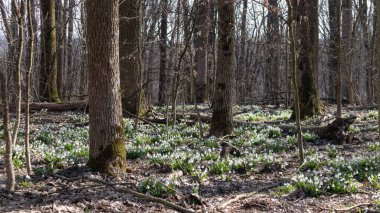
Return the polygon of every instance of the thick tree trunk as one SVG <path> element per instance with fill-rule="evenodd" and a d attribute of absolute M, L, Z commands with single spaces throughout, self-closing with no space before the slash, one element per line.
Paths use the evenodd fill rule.
<path fill-rule="evenodd" d="M 65 41 L 64 37 L 66 37 L 66 26 L 65 24 L 66 20 L 64 12 L 65 14 L 66 5 L 62 4 L 62 0 L 56 0 L 55 3 L 55 11 L 56 23 L 57 51 L 57 81 L 58 93 L 60 94 L 64 94 L 64 88 L 63 83 L 64 85 L 64 80 L 65 60 Z"/>
<path fill-rule="evenodd" d="M 207 60 L 208 32 L 208 28 L 209 20 L 208 22 L 209 15 L 208 13 L 209 9 L 209 5 L 208 1 L 202 0 L 196 0 L 195 3 L 195 22 L 194 37 L 195 59 L 196 65 L 195 63 L 196 73 L 196 88 L 195 92 L 196 96 L 196 102 L 201 103 L 207 102 L 208 97 L 207 96 L 207 74 L 208 76 L 207 67 Z"/>
<path fill-rule="evenodd" d="M 160 59 L 159 80 L 159 104 L 163 106 L 166 102 L 167 97 L 167 86 L 168 80 L 167 75 L 168 77 L 167 66 L 167 41 L 168 19 L 168 0 L 162 0 L 161 3 L 162 10 L 161 11 L 161 16 L 160 37 Z"/>
<path fill-rule="evenodd" d="M 300 118 L 302 119 L 316 115 L 320 115 L 322 112 L 322 104 L 320 100 L 317 81 L 317 72 L 318 72 L 315 60 L 317 52 L 315 48 L 318 48 L 318 42 L 316 42 L 316 38 L 318 38 L 318 17 L 318 1 L 316 0 L 308 1 L 302 0 L 297 3 L 299 4 L 294 4 L 295 13 L 296 17 L 299 21 L 297 25 L 297 47 L 298 51 L 297 66 L 297 76 L 300 100 Z"/>
<path fill-rule="evenodd" d="M 60 102 L 58 91 L 57 80 L 57 46 L 56 33 L 55 10 L 55 0 L 40 0 L 42 21 L 41 36 L 41 64 L 40 87 L 40 96 L 45 100 L 51 102 Z"/>
<path fill-rule="evenodd" d="M 376 58 L 377 76 L 378 74 L 377 83 L 377 97 L 378 115 L 378 131 L 379 129 L 378 141 L 380 141 L 380 44 L 380 6 L 378 2 L 376 8 L 377 25 L 376 30 L 377 28 L 377 35 L 376 44 L 377 42 L 376 49 Z"/>
<path fill-rule="evenodd" d="M 247 44 L 246 46 L 247 40 L 247 16 L 248 4 L 248 0 L 243 0 L 243 10 L 241 16 L 241 28 L 240 51 L 237 68 L 236 78 L 237 82 L 239 82 L 237 85 L 237 101 L 241 103 L 245 103 L 245 88 L 247 83 L 248 83 L 246 79 L 245 80 L 246 72 L 246 52 Z"/>
<path fill-rule="evenodd" d="M 66 49 L 67 55 L 67 61 L 66 78 L 66 82 L 65 80 L 66 86 L 66 96 L 68 101 L 72 100 L 71 99 L 71 96 L 73 92 L 74 88 L 74 79 L 75 79 L 74 75 L 75 71 L 74 64 L 74 59 L 73 55 L 74 55 L 73 47 L 73 43 L 74 23 L 75 1 L 73 0 L 69 0 L 69 4 L 68 11 L 69 9 L 68 22 L 68 26 L 67 47 L 67 51 Z"/>
<path fill-rule="evenodd" d="M 86 42 L 87 32 L 86 23 L 87 21 L 85 7 L 83 3 L 81 6 L 81 16 L 80 20 L 81 20 L 82 29 L 81 58 L 80 77 L 80 88 L 79 88 L 81 96 L 82 97 L 81 100 L 84 100 L 85 94 L 87 94 L 88 88 L 88 75 L 87 64 L 86 55 L 87 49 Z"/>
<path fill-rule="evenodd" d="M 120 70 L 122 94 L 122 102 L 123 110 L 130 112 L 137 115 L 143 114 L 147 109 L 147 104 L 144 93 L 140 88 L 142 84 L 143 69 L 142 66 L 141 29 L 142 20 L 141 13 L 141 0 L 122 0 L 120 6 Z"/>
<path fill-rule="evenodd" d="M 265 90 L 267 93 L 268 97 L 272 99 L 272 104 L 277 104 L 278 97 L 279 91 L 279 75 L 280 69 L 279 46 L 280 37 L 279 30 L 279 19 L 278 15 L 273 10 L 269 10 L 268 13 L 267 29 L 268 47 L 266 56 L 267 58 L 267 69 L 265 75 Z M 269 0 L 269 4 L 271 8 L 277 8 L 278 4 L 277 0 Z"/>
<path fill-rule="evenodd" d="M 232 108 L 234 100 L 235 86 L 235 28 L 235 8 L 234 1 L 226 0 L 217 0 L 218 22 L 218 36 L 217 59 L 217 63 L 215 93 L 213 99 L 213 111 L 211 128 L 209 133 L 218 137 L 230 134 L 233 132 L 233 119 Z"/>
<path fill-rule="evenodd" d="M 299 150 L 299 154 L 301 163 L 303 163 L 304 159 L 304 149 L 302 136 L 301 119 L 301 109 L 300 92 L 298 84 L 299 83 L 297 79 L 298 78 L 297 67 L 297 46 L 296 41 L 298 40 L 297 33 L 297 25 L 295 21 L 298 19 L 299 4 L 300 2 L 295 1 L 287 0 L 288 14 L 288 27 L 290 39 L 291 57 L 291 74 L 292 84 L 294 93 L 294 110 L 293 115 L 294 113 L 296 121 L 297 141 Z M 304 0 L 301 4 L 305 4 Z"/>
<path fill-rule="evenodd" d="M 329 21 L 330 31 L 329 50 L 329 54 L 330 80 L 329 84 L 330 88 L 330 98 L 336 98 L 337 102 L 337 116 L 341 118 L 342 98 L 342 85 L 341 62 L 341 4 L 341 0 L 329 0 Z"/>
<path fill-rule="evenodd" d="M 358 17 L 362 30 L 363 34 L 364 52 L 365 65 L 364 69 L 366 74 L 366 85 L 367 100 L 366 102 L 368 106 L 373 105 L 374 100 L 373 87 L 373 80 L 372 70 L 370 66 L 370 61 L 371 63 L 370 56 L 370 36 L 368 20 L 368 5 L 367 0 L 359 0 L 359 12 L 360 10 Z"/>
<path fill-rule="evenodd" d="M 344 77 L 342 78 L 343 82 L 343 97 L 348 98 L 349 104 L 353 104 L 353 89 L 351 85 L 352 80 L 352 47 L 353 49 L 352 40 L 353 21 L 352 8 L 352 0 L 342 0 L 342 69 Z"/>
<path fill-rule="evenodd" d="M 89 80 L 89 105 L 91 109 L 89 115 L 90 127 L 89 131 L 90 135 L 90 158 L 88 164 L 93 170 L 106 173 L 112 175 L 118 175 L 125 172 L 126 166 L 126 155 L 122 114 L 120 87 L 119 56 L 119 0 L 101 0 L 95 1 L 91 0 L 87 0 L 86 5 L 88 22 L 87 27 L 88 32 L 87 37 Z"/>
<path fill-rule="evenodd" d="M 147 58 L 145 62 L 147 63 L 146 69 L 147 77 L 147 91 L 148 91 L 147 95 L 147 99 L 149 103 L 156 103 L 160 100 L 157 98 L 159 93 L 159 89 L 156 89 L 158 84 L 158 88 L 159 86 L 159 73 L 155 68 L 155 63 L 154 61 L 156 42 L 154 42 L 156 38 L 156 35 L 157 23 L 159 23 L 162 7 L 157 3 L 152 6 L 155 9 L 150 9 L 154 11 L 153 12 L 151 19 L 151 24 L 150 24 L 148 29 L 146 41 L 147 45 L 145 49 L 148 50 L 146 55 L 146 59 Z"/>

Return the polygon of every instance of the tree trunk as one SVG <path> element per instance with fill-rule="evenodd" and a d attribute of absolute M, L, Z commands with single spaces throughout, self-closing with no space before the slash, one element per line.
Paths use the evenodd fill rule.
<path fill-rule="evenodd" d="M 294 112 L 296 120 L 297 137 L 297 141 L 299 148 L 299 154 L 301 163 L 305 162 L 304 161 L 304 151 L 302 135 L 301 122 L 301 116 L 300 97 L 299 92 L 300 94 L 297 77 L 298 77 L 297 72 L 297 46 L 296 42 L 298 38 L 297 35 L 297 24 L 296 20 L 298 20 L 298 16 L 300 4 L 305 4 L 305 0 L 300 0 L 304 2 L 297 2 L 297 0 L 290 1 L 292 0 L 287 0 L 288 14 L 288 27 L 290 39 L 291 57 L 291 76 L 294 94 L 295 105 L 294 108 Z"/>
<path fill-rule="evenodd" d="M 17 60 L 15 72 L 15 95 L 16 93 L 15 101 L 16 105 L 15 122 L 13 127 L 12 136 L 12 144 L 16 144 L 17 140 L 17 137 L 20 124 L 21 108 L 22 93 L 21 84 L 21 73 L 23 58 L 22 59 L 24 52 L 23 53 L 24 45 L 24 16 L 25 8 L 24 1 L 21 1 L 17 6 L 15 1 L 12 1 L 12 6 L 16 12 L 16 16 L 18 27 L 18 41 L 17 56 Z"/>
<path fill-rule="evenodd" d="M 366 74 L 366 84 L 367 100 L 366 102 L 368 106 L 373 105 L 373 85 L 372 81 L 373 81 L 372 71 L 370 65 L 370 36 L 368 20 L 368 5 L 367 0 L 359 0 L 359 13 L 358 17 L 362 30 L 363 34 L 364 52 L 365 65 L 364 69 Z"/>
<path fill-rule="evenodd" d="M 58 91 L 57 80 L 57 46 L 56 33 L 55 10 L 55 0 L 40 0 L 42 20 L 41 37 L 41 64 L 40 87 L 40 96 L 45 100 L 51 102 L 60 102 Z"/>
<path fill-rule="evenodd" d="M 377 3 L 376 10 L 377 25 L 376 30 L 377 28 L 376 52 L 376 58 L 377 76 L 378 74 L 377 83 L 377 97 L 378 115 L 378 131 L 379 129 L 378 141 L 380 141 L 380 44 L 380 7 L 379 3 Z"/>
<path fill-rule="evenodd" d="M 88 89 L 88 75 L 87 64 L 86 55 L 87 49 L 86 42 L 87 32 L 86 23 L 87 21 L 85 7 L 83 3 L 81 6 L 81 19 L 80 17 L 82 28 L 82 35 L 81 50 L 81 54 L 80 81 L 80 88 L 79 88 L 81 96 L 82 96 L 81 100 L 84 100 L 85 94 L 89 94 L 87 93 Z"/>
<path fill-rule="evenodd" d="M 247 44 L 246 46 L 247 34 L 247 16 L 248 4 L 248 0 L 243 0 L 243 10 L 241 16 L 241 29 L 240 50 L 240 54 L 239 54 L 236 77 L 237 82 L 239 82 L 237 85 L 237 101 L 241 103 L 243 102 L 244 104 L 245 100 L 245 94 L 244 89 L 247 83 L 248 83 L 246 79 L 245 80 L 246 72 L 246 52 Z"/>
<path fill-rule="evenodd" d="M 345 78 L 342 78 L 343 82 L 343 97 L 347 97 L 349 101 L 349 104 L 353 104 L 353 89 L 351 86 L 353 69 L 352 71 L 352 47 L 353 49 L 352 41 L 353 43 L 352 36 L 353 25 L 352 4 L 352 0 L 342 0 L 342 70 L 344 73 Z"/>
<path fill-rule="evenodd" d="M 0 82 L 2 109 L 2 113 L 3 131 L 5 143 L 5 154 L 4 159 L 7 178 L 6 183 L 6 188 L 12 192 L 15 188 L 15 175 L 14 171 L 12 158 L 13 150 L 13 146 L 10 132 L 9 131 L 9 121 L 10 123 L 9 116 L 9 92 L 8 77 L 11 73 L 13 71 L 12 66 L 8 64 L 6 69 L 0 70 Z M 5 29 L 8 46 L 8 50 L 7 59 L 8 61 L 13 62 L 14 58 L 14 54 L 13 54 L 15 50 L 14 45 L 14 33 L 11 28 L 7 14 L 5 10 L 5 6 L 4 1 L 0 0 L 0 7 L 2 19 L 3 24 Z"/>
<path fill-rule="evenodd" d="M 330 79 L 329 85 L 330 87 L 330 98 L 336 98 L 337 102 L 337 117 L 341 117 L 342 93 L 342 87 L 341 64 L 341 8 L 341 0 L 329 0 L 329 25 L 330 29 L 329 48 L 329 61 L 330 73 L 329 71 Z"/>
<path fill-rule="evenodd" d="M 207 102 L 208 97 L 207 96 L 207 61 L 208 27 L 209 22 L 208 20 L 209 16 L 208 11 L 209 13 L 209 6 L 208 1 L 202 0 L 198 0 L 194 2 L 195 6 L 195 16 L 194 37 L 195 59 L 196 65 L 195 63 L 196 75 L 196 88 L 195 92 L 196 96 L 196 101 L 199 103 L 203 103 Z"/>
<path fill-rule="evenodd" d="M 162 10 L 161 12 L 161 16 L 160 37 L 160 59 L 159 80 L 159 104 L 163 106 L 166 102 L 167 90 L 167 85 L 168 81 L 167 77 L 168 73 L 166 69 L 167 69 L 167 41 L 168 19 L 168 0 L 162 0 L 161 3 Z"/>
<path fill-rule="evenodd" d="M 6 152 L 4 158 L 5 158 L 6 176 L 7 174 L 6 187 L 7 189 L 13 191 L 15 187 L 15 175 L 13 165 L 12 157 L 13 151 L 13 147 L 9 130 L 9 101 L 7 83 L 7 79 L 5 75 L 5 71 L 4 70 L 0 72 L 0 74 L 1 96 L 2 102 L 2 111 L 3 125 L 4 137 L 6 148 Z"/>
<path fill-rule="evenodd" d="M 88 58 L 89 82 L 89 106 L 91 109 L 89 114 L 90 130 L 90 158 L 88 164 L 93 170 L 113 175 L 118 175 L 125 172 L 126 166 L 126 152 L 125 147 L 120 88 L 119 55 L 119 0 L 100 0 L 96 1 L 90 0 L 86 0 L 87 18 L 87 36 Z"/>
<path fill-rule="evenodd" d="M 143 114 L 147 109 L 147 104 L 144 93 L 140 88 L 142 84 L 143 69 L 142 66 L 141 32 L 142 16 L 141 18 L 142 7 L 141 0 L 124 0 L 120 5 L 120 68 L 122 95 L 122 102 L 123 110 L 139 115 Z"/>
<path fill-rule="evenodd" d="M 73 43 L 74 23 L 75 1 L 73 0 L 69 0 L 69 4 L 68 11 L 69 9 L 68 22 L 68 26 L 67 47 L 67 51 L 66 49 L 67 55 L 67 59 L 66 80 L 66 96 L 69 102 L 71 100 L 71 96 L 74 88 L 74 78 L 75 80 L 74 74 L 75 70 L 74 65 L 73 55 L 74 55 L 73 47 Z"/>
<path fill-rule="evenodd" d="M 300 100 L 300 118 L 302 119 L 316 115 L 320 115 L 322 112 L 322 104 L 320 100 L 317 81 L 317 73 L 316 58 L 315 54 L 317 54 L 318 42 L 316 42 L 318 37 L 318 16 L 318 0 L 307 1 L 305 0 L 300 0 L 298 3 L 293 5 L 295 12 L 295 17 L 298 22 L 296 30 L 297 46 L 298 55 L 297 62 L 297 77 Z"/>
<path fill-rule="evenodd" d="M 26 101 L 25 106 L 26 104 L 25 111 L 25 124 L 24 128 L 25 134 L 24 139 L 26 164 L 27 174 L 30 175 L 32 174 L 31 160 L 30 153 L 30 147 L 29 143 L 30 133 L 30 127 L 29 123 L 30 119 L 29 113 L 30 91 L 31 85 L 30 87 L 31 81 L 31 74 L 33 70 L 34 60 L 34 38 L 35 38 L 34 34 L 33 15 L 31 7 L 32 7 L 31 2 L 31 0 L 27 0 L 28 25 L 29 39 L 28 47 L 29 51 L 29 62 L 28 67 L 26 71 L 26 88 L 25 97 Z"/>
<path fill-rule="evenodd" d="M 155 43 L 156 35 L 157 23 L 159 23 L 161 11 L 162 9 L 161 4 L 157 3 L 150 6 L 155 9 L 151 9 L 153 12 L 151 19 L 151 23 L 148 29 L 146 41 L 147 45 L 145 49 L 148 49 L 146 59 L 147 67 L 146 71 L 147 75 L 147 86 L 148 84 L 147 92 L 148 90 L 147 97 L 149 103 L 156 103 L 160 100 L 157 98 L 159 93 L 159 89 L 157 89 L 157 84 L 159 88 L 159 84 L 159 73 L 154 69 L 155 64 L 154 59 L 155 53 L 156 41 Z"/>
<path fill-rule="evenodd" d="M 65 41 L 64 37 L 66 37 L 66 26 L 65 24 L 66 20 L 64 12 L 65 14 L 66 5 L 62 4 L 62 0 L 56 0 L 55 3 L 55 11 L 56 23 L 57 51 L 57 81 L 58 93 L 60 94 L 64 94 L 64 88 L 63 84 L 65 83 L 64 81 L 65 59 Z"/>
<path fill-rule="evenodd" d="M 265 91 L 269 93 L 267 97 L 273 99 L 272 104 L 277 104 L 277 102 L 279 91 L 279 74 L 280 70 L 279 51 L 278 53 L 279 45 L 279 37 L 280 39 L 279 30 L 279 21 L 278 14 L 275 13 L 275 11 L 270 9 L 268 12 L 268 20 L 267 24 L 268 30 L 267 29 L 268 44 L 269 48 L 267 50 L 267 69 L 265 75 L 266 75 L 265 80 Z M 268 2 L 271 8 L 275 8 L 279 6 L 277 0 L 269 0 Z"/>
<path fill-rule="evenodd" d="M 215 93 L 213 99 L 213 109 L 212 122 L 210 132 L 210 134 L 218 137 L 230 134 L 233 132 L 233 119 L 232 108 L 234 99 L 235 87 L 235 29 L 235 6 L 234 1 L 226 0 L 217 0 L 218 22 L 218 36 L 217 59 L 217 63 Z"/>

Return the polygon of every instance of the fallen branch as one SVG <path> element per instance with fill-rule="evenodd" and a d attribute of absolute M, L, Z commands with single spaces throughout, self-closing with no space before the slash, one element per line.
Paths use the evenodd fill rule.
<path fill-rule="evenodd" d="M 318 206 L 321 210 L 328 210 L 330 212 L 352 212 L 350 211 L 359 207 L 366 206 L 374 205 L 370 203 L 360 203 L 358 204 L 357 204 L 353 206 L 345 208 L 336 209 L 332 208 L 329 208 Z"/>
<path fill-rule="evenodd" d="M 76 111 L 83 111 L 88 110 L 88 106 L 87 101 L 78 101 L 78 102 L 58 103 L 37 102 L 30 103 L 29 108 L 30 106 L 30 111 L 33 112 L 42 110 L 46 110 L 50 112 L 57 112 Z M 22 103 L 21 108 L 22 112 L 24 112 L 26 107 L 26 103 Z M 10 106 L 10 110 L 12 113 L 15 109 L 15 106 Z"/>
<path fill-rule="evenodd" d="M 357 204 L 353 206 L 345 208 L 337 209 L 332 209 L 333 212 L 337 211 L 348 212 L 356 208 L 364 206 L 369 206 L 373 204 L 370 203 L 361 203 Z"/>
<path fill-rule="evenodd" d="M 276 187 L 282 184 L 282 182 L 280 182 L 278 183 L 272 184 L 272 185 L 261 188 L 252 192 L 242 194 L 238 195 L 237 195 L 233 198 L 225 202 L 216 209 L 220 210 L 223 210 L 229 205 L 233 203 L 241 200 L 252 196 L 257 194 L 262 191 L 268 190 Z"/>
<path fill-rule="evenodd" d="M 154 124 L 146 119 L 143 118 L 127 111 L 124 111 L 125 114 L 126 112 L 126 114 L 135 118 L 137 117 L 138 119 L 147 124 L 151 126 L 157 131 L 159 131 L 159 128 Z"/>
<path fill-rule="evenodd" d="M 185 213 L 195 213 L 195 211 L 190 209 L 185 208 L 163 199 L 144 194 L 138 192 L 127 188 L 121 188 L 117 186 L 117 184 L 106 182 L 106 181 L 95 178 L 89 177 L 77 177 L 74 179 L 68 178 L 57 174 L 53 174 L 51 175 L 62 179 L 67 181 L 71 181 L 83 178 L 93 182 L 100 183 L 104 185 L 108 186 L 119 192 L 127 193 L 137 197 L 140 198 L 161 204 L 177 211 Z"/>

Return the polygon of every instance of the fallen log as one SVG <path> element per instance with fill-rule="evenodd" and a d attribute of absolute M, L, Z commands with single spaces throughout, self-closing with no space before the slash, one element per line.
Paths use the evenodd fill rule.
<path fill-rule="evenodd" d="M 43 110 L 47 110 L 49 112 L 57 112 L 78 111 L 88 111 L 88 106 L 87 101 L 78 101 L 78 102 L 58 103 L 37 102 L 34 102 L 30 103 L 29 108 L 30 106 L 30 112 L 35 112 Z M 10 109 L 10 112 L 15 112 L 16 109 L 15 105 L 11 105 L 9 109 Z M 23 103 L 22 102 L 21 107 L 22 112 L 24 112 L 27 104 Z"/>
<path fill-rule="evenodd" d="M 352 116 L 347 118 L 338 118 L 329 124 L 322 126 L 303 126 L 302 128 L 303 132 L 310 132 L 315 134 L 319 136 L 319 138 L 324 139 L 341 142 L 344 142 L 348 137 L 348 127 L 355 122 L 356 116 Z M 80 102 L 60 103 L 54 103 L 36 102 L 30 104 L 30 111 L 34 112 L 42 110 L 46 110 L 49 112 L 81 111 L 88 112 L 89 108 L 87 102 L 88 101 L 78 101 Z M 284 131 L 290 132 L 295 130 L 295 125 L 284 125 L 277 122 L 270 122 L 254 123 L 234 120 L 234 126 L 262 126 L 273 125 L 278 127 Z M 187 114 L 178 114 L 177 119 L 182 120 L 186 119 L 191 120 L 198 120 L 198 115 L 202 122 L 207 123 L 211 123 L 212 117 L 205 114 L 189 113 Z M 144 121 L 155 123 L 166 123 L 165 119 L 156 118 L 152 118 L 144 117 Z M 10 112 L 15 111 L 15 107 L 11 105 Z M 22 112 L 25 108 L 25 103 L 22 103 Z M 192 124 L 191 122 L 188 124 Z"/>

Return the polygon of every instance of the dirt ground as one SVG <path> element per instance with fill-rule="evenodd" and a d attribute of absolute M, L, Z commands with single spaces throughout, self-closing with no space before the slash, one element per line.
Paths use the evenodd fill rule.
<path fill-rule="evenodd" d="M 49 174 L 42 176 L 34 175 L 27 179 L 25 169 L 16 170 L 17 182 L 28 181 L 32 183 L 25 187 L 18 184 L 16 191 L 12 192 L 5 190 L 5 172 L 3 156 L 0 156 L 0 212 L 177 212 L 159 203 L 145 200 L 124 192 L 117 191 L 111 186 L 92 181 L 84 177 L 90 177 L 100 179 L 118 187 L 135 189 L 140 179 L 151 176 L 166 176 L 166 172 L 159 168 L 152 166 L 143 159 L 128 160 L 130 172 L 119 178 L 113 178 L 105 177 L 93 172 L 83 163 L 75 167 L 60 168 L 55 174 Z M 222 176 L 210 175 L 199 189 L 201 205 L 189 205 L 190 187 L 187 183 L 191 181 L 191 177 L 182 178 L 175 194 L 164 199 L 188 209 L 206 212 L 380 212 L 376 205 L 379 195 L 378 191 L 364 184 L 359 192 L 351 194 L 325 194 L 319 197 L 309 197 L 301 192 L 297 191 L 284 195 L 277 194 L 272 186 L 289 182 L 293 174 L 297 172 L 300 165 L 294 155 L 283 153 L 288 165 L 282 168 L 271 168 L 267 169 L 257 168 L 255 173 L 247 174 L 231 174 L 228 180 Z M 346 157 L 373 155 L 379 153 L 368 153 L 368 145 L 379 139 L 376 132 L 360 132 L 356 136 L 360 141 L 353 144 L 337 145 L 337 149 Z M 326 152 L 326 146 L 314 143 L 307 143 L 307 147 L 314 147 L 317 152 Z M 250 192 L 251 194 L 224 207 L 220 208 L 224 204 L 240 195 L 245 195 Z M 358 121 L 355 125 L 366 125 L 366 121 Z M 43 162 L 34 162 L 34 167 Z"/>

